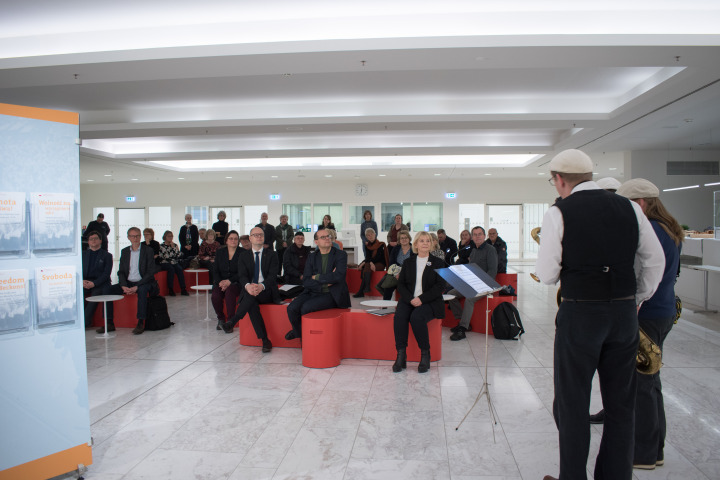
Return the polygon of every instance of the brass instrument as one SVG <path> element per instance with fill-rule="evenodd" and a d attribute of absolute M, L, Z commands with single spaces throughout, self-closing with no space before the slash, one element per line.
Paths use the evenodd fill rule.
<path fill-rule="evenodd" d="M 540 242 L 541 232 L 541 227 L 534 227 L 530 233 L 532 238 L 539 246 Z M 561 302 L 561 291 L 559 286 L 556 297 L 557 305 L 559 306 Z M 540 280 L 535 273 L 530 273 L 531 278 L 540 284 Z"/>
<path fill-rule="evenodd" d="M 636 368 L 639 374 L 652 375 L 658 373 L 662 365 L 662 353 L 660 348 L 640 327 L 639 332 L 639 340 L 637 357 L 636 362 Z"/>

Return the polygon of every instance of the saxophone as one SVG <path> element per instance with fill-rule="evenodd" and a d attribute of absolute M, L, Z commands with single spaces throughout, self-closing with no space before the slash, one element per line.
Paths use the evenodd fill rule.
<path fill-rule="evenodd" d="M 636 362 L 636 368 L 639 374 L 652 375 L 658 373 L 662 365 L 662 353 L 660 348 L 640 327 L 639 332 L 639 340 L 637 357 Z"/>
<path fill-rule="evenodd" d="M 530 232 L 532 238 L 539 246 L 541 238 L 541 227 L 535 227 Z M 557 305 L 559 306 L 562 300 L 561 297 L 561 291 L 560 286 L 557 291 L 556 298 Z M 534 272 L 530 274 L 531 278 L 540 284 L 540 280 Z"/>

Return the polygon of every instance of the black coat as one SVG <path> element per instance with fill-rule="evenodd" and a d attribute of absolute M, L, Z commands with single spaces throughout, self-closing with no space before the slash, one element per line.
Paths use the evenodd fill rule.
<path fill-rule="evenodd" d="M 306 262 L 303 277 L 303 284 L 306 292 L 310 292 L 321 293 L 323 285 L 329 285 L 329 292 L 332 296 L 338 308 L 350 308 L 351 304 L 346 278 L 347 264 L 347 253 L 336 248 L 331 248 L 329 253 L 327 269 L 328 273 L 320 275 L 322 267 L 322 256 L 319 249 L 312 252 Z M 320 274 L 318 280 L 312 278 L 315 274 Z"/>
<path fill-rule="evenodd" d="M 199 233 L 198 228 L 195 224 L 190 226 L 191 243 L 191 248 L 189 251 L 184 247 L 187 245 L 186 240 L 187 225 L 186 224 L 181 227 L 180 232 L 178 238 L 178 244 L 182 253 L 186 257 L 192 257 L 197 256 L 199 249 Z"/>
<path fill-rule="evenodd" d="M 279 273 L 279 264 L 277 254 L 270 248 L 264 248 L 262 251 L 260 268 L 263 278 L 261 284 L 265 286 L 265 290 L 269 290 L 274 301 L 281 301 L 277 285 L 277 277 Z M 243 249 L 235 254 L 238 255 L 238 267 L 239 285 L 244 294 L 245 291 L 245 285 L 252 282 L 254 274 L 255 261 L 252 249 L 248 250 Z"/>
<path fill-rule="evenodd" d="M 155 262 L 153 249 L 144 243 L 140 243 L 140 250 L 139 271 L 142 278 L 136 285 L 141 285 L 155 282 L 154 274 L 157 268 Z M 130 263 L 131 251 L 132 245 L 122 249 L 120 258 L 118 274 L 119 284 L 124 287 L 128 287 L 128 276 L 130 272 Z"/>
<path fill-rule="evenodd" d="M 299 248 L 293 243 L 284 252 L 283 264 L 285 279 L 285 283 L 296 285 L 301 285 L 302 283 L 300 277 L 303 273 L 306 262 L 311 250 L 309 246 L 303 246 Z M 305 261 L 302 263 L 303 257 Z"/>
<path fill-rule="evenodd" d="M 446 285 L 444 279 L 435 271 L 445 266 L 443 260 L 430 254 L 428 261 L 431 265 L 426 266 L 423 272 L 422 279 L 422 289 L 423 293 L 419 297 L 423 304 L 430 304 L 435 318 L 444 318 L 445 314 L 443 294 Z M 399 276 L 397 289 L 400 299 L 399 301 L 409 305 L 414 296 L 417 271 L 417 255 L 413 254 L 404 262 Z"/>
<path fill-rule="evenodd" d="M 219 220 L 212 225 L 212 229 L 216 232 L 216 240 L 220 245 L 224 245 L 225 241 L 225 237 L 229 230 L 229 226 L 227 222 Z"/>
<path fill-rule="evenodd" d="M 92 269 L 90 269 L 90 262 L 89 262 L 91 251 L 89 249 L 82 252 L 82 266 L 83 280 L 91 280 L 95 285 L 95 287 L 99 287 L 105 284 L 109 284 L 113 263 L 113 259 L 111 254 L 102 248 L 97 251 L 97 259 Z"/>
<path fill-rule="evenodd" d="M 244 249 L 238 246 L 232 260 L 229 259 L 229 252 L 227 246 L 223 246 L 216 251 L 215 260 L 213 263 L 213 282 L 215 286 L 219 285 L 219 282 L 223 280 L 228 280 L 232 283 L 239 283 L 239 269 L 238 260 Z M 231 272 L 231 263 L 235 264 L 234 272 Z"/>
<path fill-rule="evenodd" d="M 458 247 L 457 246 L 457 242 L 453 239 L 446 236 L 446 240 L 438 244 L 443 251 L 445 256 L 445 260 L 448 265 L 452 265 L 454 258 L 457 254 Z"/>

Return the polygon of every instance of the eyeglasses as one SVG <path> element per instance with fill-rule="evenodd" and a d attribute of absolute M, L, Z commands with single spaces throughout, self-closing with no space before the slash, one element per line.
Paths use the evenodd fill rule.
<path fill-rule="evenodd" d="M 142 236 L 138 234 L 136 235 L 128 235 L 128 238 L 139 238 Z"/>
<path fill-rule="evenodd" d="M 549 177 L 548 181 L 551 186 L 555 186 L 555 178 L 554 176 L 550 178 Z"/>
<path fill-rule="evenodd" d="M 322 240 L 331 239 L 332 237 L 328 235 L 323 235 L 325 236 L 320 236 L 319 235 L 318 240 Z"/>
<path fill-rule="evenodd" d="M 262 233 L 258 233 L 254 234 L 250 234 L 251 237 L 264 237 L 264 234 Z"/>

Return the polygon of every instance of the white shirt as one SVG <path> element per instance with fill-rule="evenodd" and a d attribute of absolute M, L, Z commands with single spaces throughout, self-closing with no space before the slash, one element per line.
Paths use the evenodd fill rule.
<path fill-rule="evenodd" d="M 139 271 L 139 264 L 141 248 L 140 246 L 137 250 L 133 250 L 132 246 L 130 246 L 130 260 L 129 265 L 128 280 L 134 282 L 138 282 L 143 279 Z"/>
<path fill-rule="evenodd" d="M 665 256 L 658 239 L 649 221 L 638 204 L 630 201 L 637 218 L 639 229 L 639 237 L 634 266 L 637 284 L 636 301 L 638 305 L 652 296 L 661 281 L 665 266 Z M 560 278 L 562 255 L 562 240 L 564 232 L 564 226 L 562 214 L 558 207 L 553 206 L 545 214 L 541 229 L 541 240 L 536 267 L 536 274 L 544 284 L 556 284 Z M 571 194 L 579 191 L 600 189 L 594 181 L 587 181 L 579 184 L 572 189 Z M 608 235 L 617 233 L 608 231 Z"/>
<path fill-rule="evenodd" d="M 416 277 L 415 288 L 413 296 L 418 297 L 423 293 L 422 286 L 422 278 L 426 264 L 430 261 L 429 257 L 422 258 L 418 256 L 416 259 Z"/>

